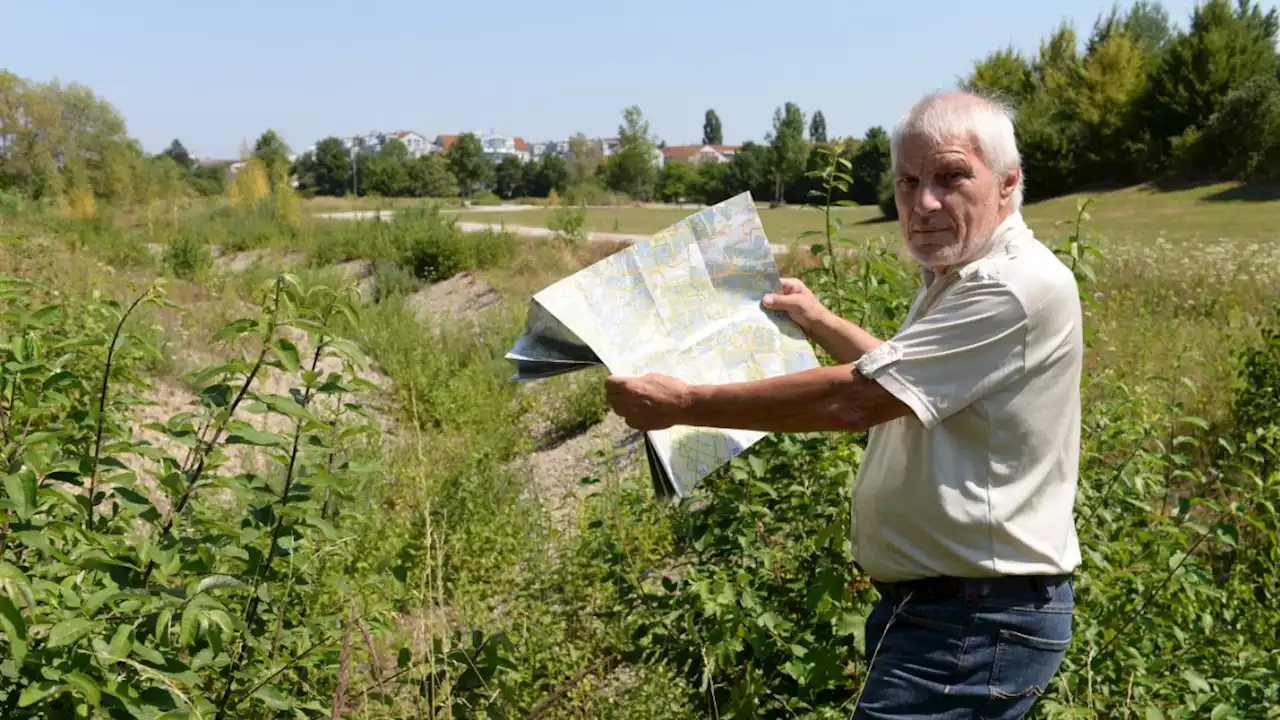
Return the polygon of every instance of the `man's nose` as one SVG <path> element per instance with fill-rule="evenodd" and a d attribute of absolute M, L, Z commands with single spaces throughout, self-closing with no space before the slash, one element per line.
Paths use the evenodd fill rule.
<path fill-rule="evenodd" d="M 941 203 L 935 188 L 931 183 L 923 182 L 917 187 L 916 200 L 916 209 L 918 214 L 929 214 L 937 211 L 941 209 Z"/>

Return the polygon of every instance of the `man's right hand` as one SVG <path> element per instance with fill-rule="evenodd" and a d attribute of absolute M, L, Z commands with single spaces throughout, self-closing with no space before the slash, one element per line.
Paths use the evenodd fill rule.
<path fill-rule="evenodd" d="M 882 342 L 854 324 L 837 316 L 825 307 L 813 292 L 799 279 L 784 277 L 781 281 L 783 292 L 767 294 L 761 301 L 765 309 L 785 312 L 807 337 L 821 346 L 839 363 L 853 363 Z"/>
<path fill-rule="evenodd" d="M 801 280 L 794 278 L 782 278 L 782 292 L 766 294 L 762 300 L 763 308 L 785 312 L 805 333 L 811 337 L 829 311 L 818 298 Z"/>

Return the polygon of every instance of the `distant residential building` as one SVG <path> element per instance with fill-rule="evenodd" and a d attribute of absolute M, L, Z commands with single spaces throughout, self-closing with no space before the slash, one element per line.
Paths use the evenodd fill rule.
<path fill-rule="evenodd" d="M 683 161 L 695 165 L 705 162 L 720 163 L 727 163 L 740 148 L 740 146 L 719 144 L 701 144 L 693 145 L 669 146 L 662 151 L 665 161 Z"/>
<path fill-rule="evenodd" d="M 390 136 L 401 141 L 407 148 L 409 156 L 416 159 L 433 151 L 433 143 L 425 137 L 417 132 L 402 130 Z"/>
<path fill-rule="evenodd" d="M 478 136 L 487 158 L 495 164 L 499 162 L 506 156 L 513 156 L 522 162 L 530 161 L 531 155 L 529 145 L 521 136 L 511 137 L 490 133 L 477 135 Z"/>

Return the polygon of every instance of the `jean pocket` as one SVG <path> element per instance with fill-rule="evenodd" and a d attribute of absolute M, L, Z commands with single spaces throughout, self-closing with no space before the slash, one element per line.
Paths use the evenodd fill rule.
<path fill-rule="evenodd" d="M 992 697 L 1001 699 L 1018 698 L 1041 695 L 1058 670 L 1071 642 L 1070 638 L 1061 640 L 1030 635 L 1002 628 L 998 636 L 990 680 L 989 690 Z"/>
<path fill-rule="evenodd" d="M 929 630 L 953 637 L 961 637 L 965 635 L 967 628 L 949 621 L 933 617 L 929 617 L 923 613 L 905 608 L 897 613 L 896 622 Z"/>

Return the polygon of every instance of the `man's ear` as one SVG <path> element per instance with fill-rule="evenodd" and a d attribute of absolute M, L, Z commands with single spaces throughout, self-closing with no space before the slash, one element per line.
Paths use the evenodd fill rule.
<path fill-rule="evenodd" d="M 1021 168 L 1016 168 L 1004 176 L 1000 188 L 1000 196 L 1002 200 L 1009 200 L 1014 193 L 1021 177 Z"/>

